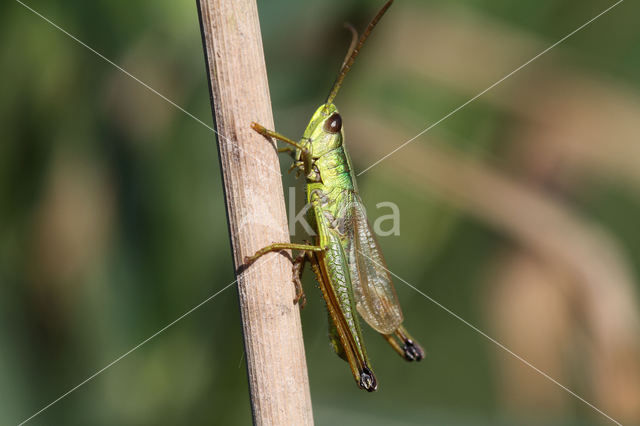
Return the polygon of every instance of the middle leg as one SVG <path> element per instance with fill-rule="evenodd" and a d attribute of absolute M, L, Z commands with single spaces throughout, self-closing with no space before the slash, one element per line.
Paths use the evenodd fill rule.
<path fill-rule="evenodd" d="M 321 251 L 325 250 L 322 247 L 305 244 L 285 243 L 274 243 L 259 250 L 252 256 L 248 256 L 244 259 L 246 264 L 248 265 L 254 262 L 259 258 L 264 255 L 271 252 L 285 250 L 289 249 L 293 250 L 314 251 Z"/>

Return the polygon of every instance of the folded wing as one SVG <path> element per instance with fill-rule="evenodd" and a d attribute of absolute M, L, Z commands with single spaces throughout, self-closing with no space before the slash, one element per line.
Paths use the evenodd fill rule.
<path fill-rule="evenodd" d="M 392 334 L 403 321 L 403 314 L 389 273 L 374 235 L 368 222 L 362 201 L 358 194 L 353 192 L 345 217 L 344 229 L 348 236 L 346 240 L 349 266 L 356 304 L 356 308 L 364 320 L 373 328 L 381 334 Z"/>

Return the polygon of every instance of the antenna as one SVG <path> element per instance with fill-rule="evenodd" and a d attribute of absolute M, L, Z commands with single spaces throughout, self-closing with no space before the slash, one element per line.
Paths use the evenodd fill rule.
<path fill-rule="evenodd" d="M 325 103 L 328 104 L 332 103 L 337 94 L 346 75 L 349 71 L 359 53 L 360 50 L 373 29 L 391 5 L 394 0 L 388 0 L 382 7 L 366 28 L 354 49 L 350 47 L 350 55 L 349 53 L 342 66 L 339 74 L 334 83 L 330 93 Z"/>

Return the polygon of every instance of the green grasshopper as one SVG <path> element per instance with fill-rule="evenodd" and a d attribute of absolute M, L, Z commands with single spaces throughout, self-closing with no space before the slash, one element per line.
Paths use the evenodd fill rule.
<path fill-rule="evenodd" d="M 293 280 L 297 290 L 294 302 L 304 306 L 305 299 L 300 278 L 306 261 L 310 261 L 328 308 L 330 341 L 337 354 L 349 363 L 352 373 L 359 387 L 371 392 L 377 390 L 377 382 L 365 349 L 357 311 L 367 323 L 384 337 L 398 354 L 408 361 L 420 361 L 424 356 L 424 351 L 402 326 L 403 316 L 391 278 L 367 218 L 358 192 L 351 162 L 345 147 L 341 116 L 333 102 L 345 77 L 369 34 L 394 1 L 390 0 L 380 9 L 358 41 L 355 29 L 352 43 L 338 76 L 325 103 L 318 108 L 312 117 L 300 141 L 296 142 L 274 131 L 268 130 L 256 123 L 252 123 L 252 128 L 263 136 L 280 140 L 292 146 L 277 151 L 290 153 L 295 158 L 291 170 L 295 169 L 306 177 L 307 202 L 311 205 L 307 220 L 316 232 L 314 245 L 305 244 L 275 243 L 260 250 L 244 261 L 248 265 L 266 253 L 288 249 L 302 250 L 293 263 Z"/>

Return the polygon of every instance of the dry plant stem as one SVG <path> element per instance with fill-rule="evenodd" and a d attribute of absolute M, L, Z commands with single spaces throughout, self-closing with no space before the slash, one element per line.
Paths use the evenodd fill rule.
<path fill-rule="evenodd" d="M 217 139 L 223 177 L 232 250 L 238 277 L 238 287 L 254 424 L 260 425 L 309 425 L 313 422 L 305 356 L 298 306 L 292 303 L 295 296 L 291 259 L 277 253 L 270 253 L 248 267 L 242 268 L 244 258 L 269 244 L 289 242 L 279 164 L 274 146 L 251 129 L 250 124 L 255 121 L 274 128 L 256 4 L 254 0 L 199 0 L 198 5 L 210 83 L 211 96 L 217 131 L 224 136 Z"/>

